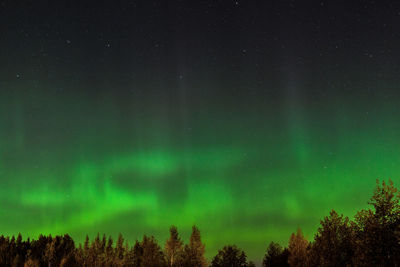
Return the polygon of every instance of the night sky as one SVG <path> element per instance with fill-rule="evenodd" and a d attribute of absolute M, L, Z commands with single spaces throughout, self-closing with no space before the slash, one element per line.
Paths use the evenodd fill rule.
<path fill-rule="evenodd" d="M 311 240 L 320 220 L 332 209 L 352 217 L 358 209 L 366 208 L 377 178 L 399 181 L 400 159 L 400 3 L 385 1 L 194 1 L 22 1 L 0 0 L 0 232 L 7 235 L 19 233 L 36 238 L 39 233 L 50 234 L 70 233 L 79 243 L 87 233 L 92 237 L 99 232 L 116 236 L 120 231 L 131 243 L 145 234 L 153 234 L 163 246 L 170 225 L 175 224 L 187 241 L 193 223 L 200 227 L 209 258 L 225 244 L 235 244 L 244 249 L 251 259 L 260 260 L 270 240 L 287 245 L 290 234 L 300 226 Z"/>

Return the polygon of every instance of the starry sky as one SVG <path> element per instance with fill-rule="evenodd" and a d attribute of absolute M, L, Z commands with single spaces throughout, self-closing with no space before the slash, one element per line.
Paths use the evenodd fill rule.
<path fill-rule="evenodd" d="M 235 244 L 244 249 L 251 259 L 260 260 L 270 240 L 286 245 L 290 234 L 300 226 L 311 240 L 321 218 L 332 209 L 351 217 L 360 209 L 366 207 L 377 178 L 398 180 L 400 168 L 400 4 L 393 1 L 227 1 L 223 0 L 185 1 L 24 1 L 0 0 L 0 228 L 2 234 L 18 234 L 35 237 L 40 233 L 51 234 L 69 233 L 78 241 L 82 241 L 87 232 L 91 237 L 99 232 L 116 236 L 120 231 L 131 243 L 145 234 L 153 234 L 163 246 L 170 225 L 175 224 L 187 241 L 193 223 L 200 227 L 209 259 L 225 244 Z"/>

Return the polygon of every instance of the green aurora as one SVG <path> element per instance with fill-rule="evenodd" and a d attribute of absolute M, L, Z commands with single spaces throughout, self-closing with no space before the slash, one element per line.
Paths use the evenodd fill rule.
<path fill-rule="evenodd" d="M 195 106 L 186 107 L 182 121 L 174 112 L 179 113 L 181 109 L 160 109 L 159 103 L 139 114 L 135 108 L 134 98 L 122 100 L 112 92 L 103 91 L 101 98 L 91 98 L 76 92 L 51 94 L 49 90 L 16 90 L 1 95 L 1 120 L 0 219 L 2 232 L 7 235 L 18 234 L 34 237 L 41 233 L 61 234 L 67 232 L 81 242 L 87 232 L 92 237 L 99 232 L 115 236 L 121 231 L 131 243 L 145 234 L 154 234 L 162 244 L 166 238 L 170 224 L 177 225 L 184 238 L 188 237 L 192 224 L 198 225 L 202 231 L 209 258 L 224 244 L 234 243 L 248 251 L 249 257 L 256 259 L 262 255 L 268 243 L 273 240 L 286 244 L 290 234 L 300 226 L 311 239 L 321 218 L 333 209 L 352 217 L 359 208 L 365 208 L 377 178 L 395 178 L 399 170 L 399 139 L 400 127 L 396 122 L 398 115 L 393 100 L 366 110 L 365 102 L 353 103 L 342 96 L 340 106 L 338 101 L 307 105 L 285 99 L 285 109 L 279 109 L 275 106 L 251 109 L 245 107 L 257 105 L 257 100 L 222 111 L 210 106 L 207 112 L 198 112 Z M 118 106 L 118 101 L 125 101 L 123 111 Z"/>

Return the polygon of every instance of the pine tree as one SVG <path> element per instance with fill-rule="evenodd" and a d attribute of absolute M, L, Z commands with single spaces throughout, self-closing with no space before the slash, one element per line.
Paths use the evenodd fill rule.
<path fill-rule="evenodd" d="M 84 266 L 84 260 L 82 244 L 79 244 L 78 248 L 74 251 L 75 259 L 78 267 L 79 266 Z"/>
<path fill-rule="evenodd" d="M 262 265 L 264 267 L 275 267 L 273 266 L 289 267 L 288 261 L 288 257 L 289 253 L 287 249 L 283 249 L 280 245 L 274 242 L 271 242 L 268 247 L 266 254 L 264 257 Z"/>
<path fill-rule="evenodd" d="M 133 265 L 135 267 L 140 267 L 142 262 L 143 256 L 143 248 L 139 241 L 137 239 L 133 248 L 133 254 L 134 258 Z"/>
<path fill-rule="evenodd" d="M 356 227 L 356 249 L 354 261 L 356 265 L 363 266 L 373 265 L 376 266 L 394 266 L 400 264 L 400 246 L 399 242 L 400 224 L 400 213 L 399 194 L 397 188 L 394 187 L 393 183 L 390 179 L 388 185 L 383 181 L 381 186 L 377 179 L 376 188 L 369 204 L 373 206 L 373 210 L 362 210 L 355 215 Z"/>
<path fill-rule="evenodd" d="M 118 237 L 118 239 L 116 245 L 116 252 L 115 256 L 117 261 L 122 261 L 124 257 L 125 252 L 124 243 L 124 239 L 121 233 L 120 233 Z"/>
<path fill-rule="evenodd" d="M 97 237 L 96 235 L 93 245 L 93 248 L 96 255 L 99 255 L 101 252 L 101 246 L 100 235 L 101 234 L 97 233 Z"/>
<path fill-rule="evenodd" d="M 310 259 L 313 263 L 319 266 L 344 266 L 351 265 L 353 260 L 355 235 L 352 227 L 348 218 L 338 214 L 333 209 L 330 213 L 329 217 L 325 217 L 321 222 L 321 226 L 318 230 L 312 248 Z"/>
<path fill-rule="evenodd" d="M 135 264 L 135 259 L 134 248 L 129 248 L 128 244 L 126 247 L 126 253 L 124 259 L 123 266 L 128 267 L 135 267 L 134 262 Z"/>
<path fill-rule="evenodd" d="M 109 236 L 106 247 L 105 251 L 106 255 L 106 265 L 112 265 L 112 264 L 114 260 L 114 255 L 113 240 L 111 236 Z"/>
<path fill-rule="evenodd" d="M 85 261 L 88 259 L 89 255 L 90 244 L 89 237 L 87 234 L 84 242 L 83 253 L 83 254 Z"/>
<path fill-rule="evenodd" d="M 149 237 L 145 235 L 142 240 L 141 245 L 142 249 L 143 249 L 141 266 L 163 267 L 167 266 L 166 262 L 165 261 L 164 255 L 160 247 L 157 242 L 153 236 Z"/>
<path fill-rule="evenodd" d="M 105 252 L 106 245 L 107 241 L 106 235 L 104 233 L 101 241 L 100 244 L 100 250 L 103 255 Z"/>
<path fill-rule="evenodd" d="M 91 260 L 97 267 L 97 265 L 101 266 L 105 264 L 105 259 L 104 250 L 102 246 L 102 242 L 100 238 L 100 234 L 98 233 L 94 240 L 94 241 L 91 246 L 91 253 L 92 255 Z"/>
<path fill-rule="evenodd" d="M 226 246 L 221 250 L 219 250 L 218 254 L 214 257 L 211 263 L 210 267 L 246 267 L 248 266 L 247 261 L 247 257 L 245 253 L 234 245 L 233 246 L 229 245 L 230 246 Z"/>
<path fill-rule="evenodd" d="M 201 235 L 199 229 L 195 226 L 193 226 L 189 244 L 185 246 L 183 256 L 183 265 L 186 266 L 203 267 L 207 266 L 207 262 L 204 256 L 205 251 L 205 247 L 201 240 Z"/>
<path fill-rule="evenodd" d="M 9 251 L 7 257 L 7 263 L 10 265 L 12 265 L 12 263 L 17 253 L 15 238 L 16 237 L 12 236 L 10 241 L 9 244 Z"/>
<path fill-rule="evenodd" d="M 47 266 L 48 264 L 47 260 L 45 256 L 45 252 L 48 244 L 52 242 L 52 238 L 51 235 L 47 236 L 39 235 L 39 239 L 33 242 L 32 241 L 31 252 L 32 256 L 39 261 L 39 265 L 42 266 Z"/>
<path fill-rule="evenodd" d="M 17 250 L 20 250 L 22 247 L 22 237 L 21 233 L 19 233 L 16 240 L 16 246 Z"/>
<path fill-rule="evenodd" d="M 178 265 L 175 263 L 179 263 L 182 252 L 182 249 L 183 243 L 180 238 L 178 232 L 177 228 L 175 226 L 171 226 L 170 229 L 170 238 L 166 241 L 165 248 L 165 252 L 166 258 L 168 265 L 172 267 L 173 266 Z"/>
<path fill-rule="evenodd" d="M 305 239 L 302 232 L 300 228 L 297 230 L 297 234 L 292 233 L 292 234 L 289 241 L 289 252 L 290 254 L 288 258 L 288 262 L 290 266 L 297 267 L 302 267 L 307 266 L 307 258 L 309 242 Z"/>

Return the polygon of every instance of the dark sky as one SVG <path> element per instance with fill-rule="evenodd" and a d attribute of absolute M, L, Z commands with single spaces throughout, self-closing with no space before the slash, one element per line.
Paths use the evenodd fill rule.
<path fill-rule="evenodd" d="M 333 208 L 350 217 L 359 209 L 365 207 L 376 179 L 396 179 L 400 170 L 400 92 L 400 3 L 393 1 L 66 1 L 22 1 L 0 0 L 0 208 L 0 229 L 6 234 L 21 233 L 35 237 L 38 233 L 70 233 L 79 241 L 88 233 L 104 232 L 116 235 L 121 231 L 132 241 L 145 233 L 154 235 L 164 243 L 170 224 L 176 224 L 186 239 L 192 224 L 200 225 L 210 258 L 223 244 L 234 243 L 245 249 L 251 259 L 260 259 L 268 243 L 273 240 L 286 244 L 290 234 L 300 226 L 311 240 L 321 218 Z M 33 217 L 28 223 L 22 223 L 21 216 Z"/>
<path fill-rule="evenodd" d="M 100 88 L 130 83 L 143 83 L 153 87 L 167 83 L 173 85 L 185 83 L 229 82 L 240 87 L 251 87 L 256 91 L 264 91 L 260 87 L 267 82 L 281 83 L 284 78 L 307 80 L 317 76 L 321 82 L 328 80 L 347 82 L 360 78 L 372 80 L 393 79 L 398 76 L 397 62 L 400 25 L 398 4 L 384 4 L 374 1 L 307 1 L 303 3 L 296 1 L 265 1 L 258 4 L 242 1 L 101 1 L 95 4 L 85 1 L 2 1 L 1 8 L 2 74 L 2 81 L 13 82 L 18 74 L 21 78 L 33 80 L 63 81 L 65 87 L 75 88 L 76 83 L 87 83 L 95 92 Z"/>

